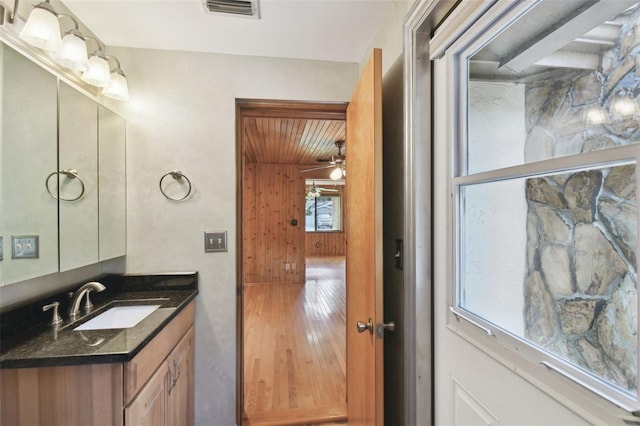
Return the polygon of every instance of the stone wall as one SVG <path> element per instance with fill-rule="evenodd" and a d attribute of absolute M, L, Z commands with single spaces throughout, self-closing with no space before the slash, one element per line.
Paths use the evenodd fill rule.
<path fill-rule="evenodd" d="M 525 188 L 528 207 L 527 222 L 527 276 L 524 288 L 526 337 L 548 350 L 627 390 L 636 391 L 637 341 L 637 276 L 636 272 L 637 214 L 635 164 L 617 166 L 527 179 Z M 585 125 L 585 112 L 597 104 L 609 109 L 615 96 L 623 92 L 634 98 L 640 93 L 640 81 L 634 69 L 640 34 L 637 11 L 625 18 L 617 44 L 603 55 L 601 71 L 569 71 L 549 79 L 527 84 L 525 98 L 527 139 L 524 153 L 527 162 L 598 150 L 639 142 L 638 116 L 623 117 L 612 115 L 609 122 L 589 126 Z"/>

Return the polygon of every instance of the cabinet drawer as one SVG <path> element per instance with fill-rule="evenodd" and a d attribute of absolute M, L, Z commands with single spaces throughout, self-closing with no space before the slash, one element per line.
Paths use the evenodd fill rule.
<path fill-rule="evenodd" d="M 194 323 L 194 302 L 192 301 L 144 348 L 130 361 L 124 364 L 124 404 L 126 407 L 167 357 L 179 341 Z"/>

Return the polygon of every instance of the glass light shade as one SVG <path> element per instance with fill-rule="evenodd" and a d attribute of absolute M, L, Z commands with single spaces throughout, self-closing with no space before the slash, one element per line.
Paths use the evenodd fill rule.
<path fill-rule="evenodd" d="M 64 36 L 62 43 L 62 47 L 56 56 L 56 61 L 61 65 L 75 71 L 85 72 L 89 68 L 86 44 L 85 40 L 77 35 L 69 33 Z"/>
<path fill-rule="evenodd" d="M 129 99 L 128 87 L 127 82 L 125 76 L 121 74 L 116 71 L 111 73 L 111 84 L 103 89 L 102 94 L 107 97 L 117 100 L 124 101 L 128 101 Z"/>
<path fill-rule="evenodd" d="M 107 87 L 111 82 L 111 74 L 107 60 L 102 57 L 96 55 L 92 55 L 88 62 L 89 67 L 82 75 L 82 80 L 92 85 L 99 87 Z"/>
<path fill-rule="evenodd" d="M 586 125 L 592 126 L 609 123 L 610 121 L 609 115 L 603 107 L 599 105 L 595 105 L 586 109 L 584 119 Z"/>
<path fill-rule="evenodd" d="M 342 178 L 343 174 L 342 168 L 339 166 L 338 166 L 331 172 L 330 177 L 333 180 L 338 180 Z"/>
<path fill-rule="evenodd" d="M 24 27 L 20 33 L 19 37 L 35 47 L 51 52 L 55 52 L 59 50 L 62 44 L 58 19 L 55 13 L 46 8 L 36 6 L 32 10 Z"/>
<path fill-rule="evenodd" d="M 613 118 L 618 120 L 622 120 L 629 119 L 633 117 L 638 115 L 639 111 L 638 105 L 635 99 L 629 96 L 617 95 L 612 99 L 610 106 L 610 112 Z"/>

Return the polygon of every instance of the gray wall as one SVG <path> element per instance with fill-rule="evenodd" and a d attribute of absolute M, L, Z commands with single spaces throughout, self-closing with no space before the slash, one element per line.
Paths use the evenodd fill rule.
<path fill-rule="evenodd" d="M 128 249 L 126 272 L 147 272 L 197 270 L 200 274 L 200 292 L 196 306 L 196 425 L 235 425 L 236 341 L 236 231 L 235 98 L 250 98 L 347 101 L 357 80 L 357 64 L 352 64 L 134 49 L 112 49 L 113 53 L 125 64 L 132 100 L 118 108 L 128 121 L 127 159 L 128 163 Z M 170 203 L 158 190 L 158 180 L 164 173 L 179 168 L 193 183 L 193 194 L 186 202 Z M 228 230 L 229 250 L 225 253 L 203 253 L 203 234 L 204 230 Z"/>

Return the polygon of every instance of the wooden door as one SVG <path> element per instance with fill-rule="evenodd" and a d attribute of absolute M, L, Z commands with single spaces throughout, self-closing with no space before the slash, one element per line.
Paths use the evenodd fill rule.
<path fill-rule="evenodd" d="M 375 48 L 363 72 L 347 110 L 347 131 L 346 156 L 347 160 L 346 197 L 346 223 L 347 345 L 347 401 L 349 425 L 383 425 L 383 410 L 383 340 L 376 337 L 376 324 L 383 324 L 382 276 L 382 159 L 381 50 Z M 359 333 L 356 325 L 358 321 L 371 324 L 369 329 Z"/>

